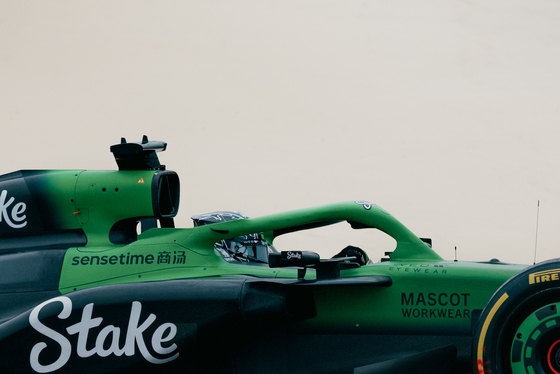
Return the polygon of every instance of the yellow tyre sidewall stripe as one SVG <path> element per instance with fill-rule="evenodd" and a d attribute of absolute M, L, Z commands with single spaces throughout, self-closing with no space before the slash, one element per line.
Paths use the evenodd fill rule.
<path fill-rule="evenodd" d="M 497 311 L 509 296 L 507 293 L 504 293 L 498 300 L 494 305 L 487 316 L 481 331 L 477 349 L 477 361 L 478 369 L 479 373 L 483 374 L 483 356 L 484 344 L 486 336 L 487 331 L 492 319 Z"/>

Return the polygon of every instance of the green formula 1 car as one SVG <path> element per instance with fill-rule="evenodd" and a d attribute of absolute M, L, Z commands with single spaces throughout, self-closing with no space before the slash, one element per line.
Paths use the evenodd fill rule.
<path fill-rule="evenodd" d="M 120 143 L 111 147 L 120 170 L 116 171 L 62 170 L 24 170 L 0 176 L 0 373 L 111 373 L 115 372 L 194 373 L 560 373 L 560 264 L 557 259 L 529 267 L 492 261 L 483 263 L 446 261 L 385 210 L 366 201 L 352 201 L 250 219 L 237 212 L 217 212 L 193 216 L 194 228 L 174 228 L 174 219 L 179 207 L 179 177 L 161 165 L 155 152 L 165 150 L 166 144 L 145 139 L 140 143 Z M 310 248 L 274 248 L 276 237 L 342 222 L 357 230 L 379 230 L 396 240 L 396 249 L 375 264 L 361 248 L 349 245 L 331 259 L 322 259 Z"/>

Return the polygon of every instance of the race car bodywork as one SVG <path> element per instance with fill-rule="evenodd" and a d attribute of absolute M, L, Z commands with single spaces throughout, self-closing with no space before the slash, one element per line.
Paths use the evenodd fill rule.
<path fill-rule="evenodd" d="M 227 211 L 195 216 L 194 228 L 175 228 L 173 220 L 179 209 L 179 177 L 160 164 L 155 152 L 165 150 L 167 144 L 146 139 L 139 143 L 122 142 L 111 147 L 120 168 L 116 171 L 58 170 L 13 172 L 0 178 L 0 373 L 89 373 L 149 371 L 155 373 L 344 373 L 471 373 L 560 373 L 560 318 L 557 314 L 560 264 L 555 260 L 529 267 L 492 261 L 482 263 L 446 261 L 385 210 L 366 201 L 352 201 L 253 218 Z M 277 250 L 273 245 L 276 237 L 346 221 L 354 230 L 380 230 L 396 240 L 396 249 L 374 264 L 363 250 L 349 245 L 331 259 L 320 259 L 317 253 L 296 248 Z"/>

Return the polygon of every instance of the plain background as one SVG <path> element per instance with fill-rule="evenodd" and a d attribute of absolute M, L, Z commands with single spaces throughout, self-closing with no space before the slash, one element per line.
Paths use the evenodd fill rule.
<path fill-rule="evenodd" d="M 190 215 L 219 210 L 238 210 L 252 217 L 346 200 L 369 200 L 388 210 L 419 236 L 433 238 L 436 252 L 451 261 L 457 245 L 459 260 L 488 260 L 494 257 L 507 262 L 532 264 L 536 241 L 537 203 L 540 199 L 537 261 L 560 256 L 560 169 L 560 1 L 499 0 L 488 1 L 411 0 L 377 1 L 340 0 L 140 1 L 0 1 L 0 174 L 22 169 L 112 169 L 116 167 L 108 148 L 122 137 L 139 142 L 143 134 L 168 143 L 168 151 L 159 155 L 163 164 L 180 174 L 182 185 L 181 206 L 176 225 L 191 228 Z M 359 244 L 377 261 L 384 250 L 368 242 L 361 245 L 345 227 L 306 233 L 278 249 L 308 249 L 329 257 L 347 244 Z"/>

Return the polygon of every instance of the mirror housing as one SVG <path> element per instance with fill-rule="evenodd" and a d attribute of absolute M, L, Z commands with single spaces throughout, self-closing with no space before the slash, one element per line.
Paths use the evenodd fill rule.
<path fill-rule="evenodd" d="M 271 268 L 278 267 L 304 267 L 309 266 L 316 265 L 320 263 L 320 257 L 317 253 L 310 251 L 283 251 L 279 253 L 269 253 L 269 265 Z"/>

